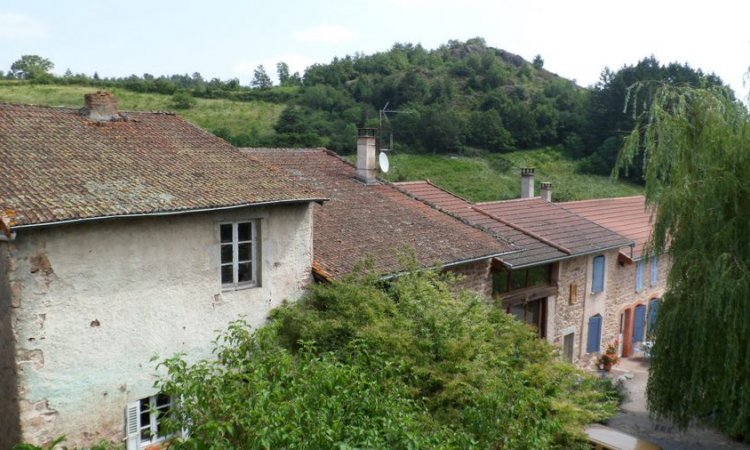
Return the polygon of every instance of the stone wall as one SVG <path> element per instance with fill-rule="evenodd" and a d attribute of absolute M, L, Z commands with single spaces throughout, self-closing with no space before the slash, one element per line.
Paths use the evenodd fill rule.
<path fill-rule="evenodd" d="M 449 271 L 459 276 L 459 280 L 457 286 L 459 290 L 467 290 L 478 294 L 489 299 L 492 297 L 492 277 L 490 272 L 491 266 L 491 259 L 486 259 L 448 268 Z"/>
<path fill-rule="evenodd" d="M 636 263 L 623 263 L 616 266 L 611 299 L 607 304 L 606 317 L 603 329 L 603 343 L 611 342 L 620 337 L 620 316 L 624 310 L 640 304 L 648 306 L 651 299 L 662 297 L 666 289 L 666 281 L 671 265 L 668 255 L 661 255 L 659 259 L 659 274 L 658 281 L 655 285 L 651 285 L 651 260 L 647 260 L 644 271 L 644 278 L 643 289 L 636 291 L 636 283 L 637 269 Z"/>
<path fill-rule="evenodd" d="M 549 335 L 549 340 L 562 349 L 564 336 L 572 332 L 575 333 L 573 358 L 574 362 L 578 360 L 582 326 L 583 308 L 586 290 L 586 283 L 588 258 L 584 256 L 563 260 L 557 264 L 557 272 L 558 294 L 554 300 L 554 311 L 550 310 L 550 314 L 554 314 L 554 330 Z"/>
<path fill-rule="evenodd" d="M 108 220 L 93 223 L 18 230 L 17 240 L 13 242 L 16 268 L 9 281 L 22 287 L 13 316 L 18 374 L 22 439 L 37 444 L 64 434 L 68 446 L 89 446 L 103 439 L 119 442 L 124 438 L 124 410 L 128 403 L 154 394 L 156 370 L 152 357 L 164 358 L 182 351 L 190 361 L 211 356 L 211 342 L 219 329 L 225 329 L 228 322 L 243 317 L 254 326 L 263 325 L 269 311 L 286 299 L 295 299 L 310 280 L 312 257 L 312 215 L 308 205 L 287 205 L 159 217 Z M 261 231 L 261 286 L 235 290 L 222 290 L 220 278 L 219 223 L 223 222 L 259 220 Z"/>

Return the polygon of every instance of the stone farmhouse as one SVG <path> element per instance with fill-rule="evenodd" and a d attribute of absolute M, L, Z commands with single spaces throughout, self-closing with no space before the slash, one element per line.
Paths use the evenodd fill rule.
<path fill-rule="evenodd" d="M 116 99 L 107 93 L 87 94 L 84 109 L 56 108 L 0 104 L 0 166 L 4 167 L 0 193 L 0 381 L 0 448 L 6 449 L 21 440 L 38 445 L 65 434 L 67 446 L 90 446 L 104 439 L 140 448 L 163 439 L 158 430 L 159 412 L 169 408 L 170 399 L 154 391 L 154 355 L 169 356 L 180 351 L 192 359 L 209 357 L 216 331 L 241 316 L 257 326 L 265 321 L 268 311 L 286 299 L 295 299 L 312 279 L 312 204 L 326 197 L 293 181 L 282 171 L 240 154 L 233 146 L 169 113 L 118 112 Z"/>
<path fill-rule="evenodd" d="M 655 321 L 662 297 L 666 289 L 666 280 L 671 263 L 668 255 L 647 255 L 646 248 L 651 235 L 652 227 L 651 221 L 652 210 L 647 207 L 644 196 L 629 197 L 567 202 L 557 204 L 564 208 L 621 234 L 634 241 L 635 246 L 621 248 L 612 278 L 610 289 L 612 293 L 602 317 L 602 339 L 607 342 L 617 341 L 620 355 L 627 357 L 642 349 L 642 344 L 647 340 Z"/>
<path fill-rule="evenodd" d="M 167 438 L 159 433 L 159 419 L 173 400 L 154 390 L 155 364 L 151 357 L 185 353 L 192 360 L 209 357 L 215 332 L 241 316 L 256 327 L 264 323 L 269 311 L 285 300 L 298 299 L 308 282 L 342 279 L 367 258 L 373 270 L 389 279 L 405 270 L 399 255 L 411 250 L 420 268 L 439 267 L 462 275 L 462 287 L 494 299 L 501 308 L 537 329 L 540 336 L 560 346 L 564 359 L 584 365 L 617 338 L 623 355 L 631 355 L 646 338 L 663 289 L 668 260 L 645 256 L 643 249 L 651 228 L 643 197 L 552 203 L 551 185 L 542 183 L 542 197 L 534 197 L 534 170 L 522 170 L 522 199 L 474 204 L 429 182 L 390 183 L 377 177 L 375 164 L 377 145 L 373 129 L 359 130 L 356 166 L 325 149 L 238 149 L 170 113 L 119 112 L 115 97 L 103 92 L 87 95 L 83 109 L 0 104 L 0 163 L 5 169 L 0 189 L 0 450 L 22 440 L 40 445 L 64 433 L 67 445 L 88 446 L 103 440 L 125 443 L 128 450 L 151 447 Z"/>
<path fill-rule="evenodd" d="M 294 180 L 324 194 L 330 201 L 314 207 L 314 252 L 313 273 L 318 280 L 336 280 L 348 274 L 364 259 L 369 258 L 376 273 L 393 276 L 404 270 L 399 255 L 406 251 L 413 251 L 421 267 L 440 267 L 461 274 L 463 278 L 463 287 L 488 295 L 487 283 L 493 259 L 517 251 L 516 247 L 453 215 L 447 214 L 415 198 L 395 185 L 377 178 L 375 164 L 376 140 L 371 129 L 362 129 L 358 140 L 359 168 L 326 149 L 290 149 L 242 148 L 242 152 L 268 164 L 285 169 Z"/>
<path fill-rule="evenodd" d="M 294 169 L 279 151 L 243 153 L 217 138 L 169 113 L 119 112 L 116 98 L 107 93 L 87 94 L 85 108 L 75 109 L 0 104 L 0 163 L 5 169 L 0 197 L 0 450 L 21 441 L 42 444 L 64 434 L 70 446 L 90 446 L 102 440 L 125 443 L 128 450 L 156 446 L 166 438 L 159 431 L 159 417 L 170 408 L 172 400 L 154 390 L 155 363 L 151 357 L 185 353 L 192 360 L 209 357 L 216 331 L 241 316 L 254 325 L 263 324 L 269 311 L 286 299 L 295 300 L 313 279 L 329 280 L 351 273 L 357 263 L 369 255 L 377 272 L 396 275 L 403 270 L 397 253 L 411 247 L 421 267 L 440 265 L 467 275 L 466 284 L 486 281 L 493 258 L 515 251 L 513 246 L 453 216 L 441 212 L 374 178 L 374 170 L 359 171 L 333 154 L 322 150 L 294 152 L 294 158 L 306 171 Z M 374 138 L 364 136 L 360 141 L 363 151 L 374 151 Z"/>

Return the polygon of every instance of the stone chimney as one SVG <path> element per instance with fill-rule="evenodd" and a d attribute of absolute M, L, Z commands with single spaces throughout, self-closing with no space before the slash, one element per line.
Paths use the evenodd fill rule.
<path fill-rule="evenodd" d="M 521 168 L 521 198 L 530 198 L 534 197 L 534 168 Z"/>
<path fill-rule="evenodd" d="M 552 202 L 552 183 L 550 182 L 542 182 L 541 185 L 541 198 L 546 201 L 548 202 Z"/>
<path fill-rule="evenodd" d="M 376 180 L 376 129 L 372 128 L 361 128 L 358 130 L 357 149 L 357 177 L 366 184 L 375 184 Z"/>
<path fill-rule="evenodd" d="M 91 120 L 98 121 L 110 121 L 120 119 L 120 116 L 118 112 L 118 101 L 116 97 L 110 93 L 105 91 L 99 91 L 95 93 L 85 95 L 85 106 L 82 110 L 82 114 Z"/>

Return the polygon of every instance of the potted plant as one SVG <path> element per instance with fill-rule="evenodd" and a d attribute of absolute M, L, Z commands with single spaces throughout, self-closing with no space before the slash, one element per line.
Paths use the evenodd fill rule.
<path fill-rule="evenodd" d="M 612 366 L 618 364 L 621 358 L 618 355 L 618 340 L 616 339 L 609 343 L 606 348 L 604 353 L 599 357 L 598 361 L 599 367 L 607 372 L 611 370 Z"/>

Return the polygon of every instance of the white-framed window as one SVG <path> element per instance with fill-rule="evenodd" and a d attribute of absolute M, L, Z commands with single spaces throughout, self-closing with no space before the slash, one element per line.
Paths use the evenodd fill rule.
<path fill-rule="evenodd" d="M 169 437 L 162 432 L 162 420 L 169 412 L 172 406 L 172 401 L 169 396 L 162 394 L 159 394 L 141 399 L 131 403 L 127 406 L 126 417 L 127 450 L 139 450 L 147 446 L 164 441 Z"/>
<path fill-rule="evenodd" d="M 220 224 L 220 260 L 221 268 L 220 273 L 222 288 L 227 289 L 235 289 L 254 286 L 258 285 L 258 262 L 259 226 L 258 221 L 245 221 L 241 222 L 224 223 Z"/>
<path fill-rule="evenodd" d="M 606 269 L 605 256 L 603 255 L 599 255 L 593 258 L 592 279 L 592 293 L 598 293 L 604 291 L 605 279 L 605 267 Z"/>

